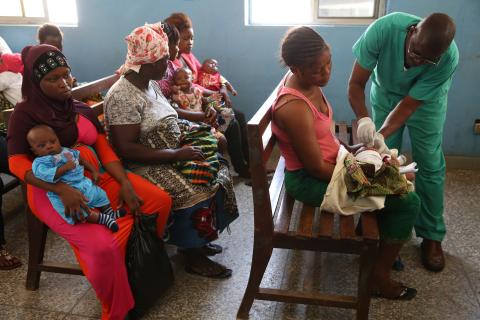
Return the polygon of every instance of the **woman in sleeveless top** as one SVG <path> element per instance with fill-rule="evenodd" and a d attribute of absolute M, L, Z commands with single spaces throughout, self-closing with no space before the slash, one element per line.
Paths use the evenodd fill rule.
<path fill-rule="evenodd" d="M 289 30 L 282 41 L 281 54 L 283 62 L 291 71 L 285 78 L 272 109 L 273 118 L 272 129 L 278 140 L 281 152 L 286 162 L 285 184 L 287 192 L 296 199 L 313 206 L 320 206 L 335 167 L 337 153 L 341 144 L 331 131 L 333 114 L 332 109 L 320 87 L 326 86 L 330 78 L 331 66 L 331 53 L 329 47 L 318 33 L 308 27 L 299 27 Z M 378 217 L 381 241 L 378 258 L 376 259 L 373 277 L 373 292 L 385 298 L 408 300 L 415 296 L 416 290 L 390 279 L 390 269 L 403 244 L 410 239 L 412 230 L 420 205 L 418 196 L 412 192 L 402 197 L 396 196 L 387 196 L 384 210 Z M 345 146 L 349 151 L 353 151 L 353 147 Z"/>

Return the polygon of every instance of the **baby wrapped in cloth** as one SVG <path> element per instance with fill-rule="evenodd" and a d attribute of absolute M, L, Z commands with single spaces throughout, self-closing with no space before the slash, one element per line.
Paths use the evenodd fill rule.
<path fill-rule="evenodd" d="M 342 145 L 337 155 L 335 168 L 320 208 L 323 210 L 338 214 L 349 215 L 367 211 L 372 211 L 384 208 L 386 195 L 401 195 L 413 191 L 413 184 L 407 180 L 403 173 L 412 172 L 416 172 L 415 163 L 405 167 L 399 166 L 405 163 L 405 157 L 401 156 L 396 160 L 388 155 L 381 155 L 376 150 L 369 148 L 362 148 L 357 152 L 355 156 L 347 151 Z M 393 149 L 391 154 L 395 155 L 399 152 Z"/>

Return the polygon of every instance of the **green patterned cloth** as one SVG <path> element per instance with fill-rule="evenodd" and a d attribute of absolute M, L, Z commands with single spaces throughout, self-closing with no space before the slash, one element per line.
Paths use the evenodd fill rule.
<path fill-rule="evenodd" d="M 8 101 L 1 91 L 0 94 L 0 111 L 1 111 L 14 108 L 14 105 Z M 6 135 L 7 131 L 6 122 L 5 124 L 2 120 L 0 123 L 0 134 Z"/>
<path fill-rule="evenodd" d="M 181 161 L 176 162 L 175 166 L 192 184 L 203 185 L 212 185 L 216 183 L 216 177 L 220 166 L 217 154 L 218 147 L 216 137 L 211 132 L 211 127 L 206 125 L 201 124 L 199 125 L 190 126 L 187 131 L 183 131 L 180 140 L 180 146 L 191 146 L 201 149 L 205 159 L 201 161 L 197 160 Z"/>
<path fill-rule="evenodd" d="M 347 169 L 347 173 L 345 176 L 345 181 L 348 193 L 356 198 L 361 197 L 392 195 L 403 195 L 413 191 L 413 187 L 401 173 L 400 175 L 398 166 L 385 163 L 382 166 L 377 172 L 368 164 L 360 164 L 352 154 L 348 154 L 344 161 L 345 166 Z"/>

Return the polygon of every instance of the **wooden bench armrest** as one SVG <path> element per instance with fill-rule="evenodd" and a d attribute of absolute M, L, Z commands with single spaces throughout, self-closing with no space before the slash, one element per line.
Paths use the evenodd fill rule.
<path fill-rule="evenodd" d="M 72 93 L 72 97 L 77 100 L 81 100 L 85 99 L 105 90 L 107 90 L 119 79 L 119 75 L 114 74 L 109 76 L 93 81 L 77 87 L 73 88 Z"/>

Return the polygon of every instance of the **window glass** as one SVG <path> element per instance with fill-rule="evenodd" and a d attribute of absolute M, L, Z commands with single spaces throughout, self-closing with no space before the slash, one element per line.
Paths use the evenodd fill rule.
<path fill-rule="evenodd" d="M 320 0 L 318 3 L 318 17 L 374 17 L 375 0 Z"/>
<path fill-rule="evenodd" d="M 282 24 L 305 23 L 311 22 L 312 12 L 311 0 L 297 0 L 293 1 L 289 0 L 251 0 L 250 5 L 250 24 L 260 24 L 273 25 Z"/>
<path fill-rule="evenodd" d="M 21 5 L 20 0 L 3 0 L 2 2 L 1 0 L 0 11 L 0 16 L 21 16 L 22 14 Z"/>

